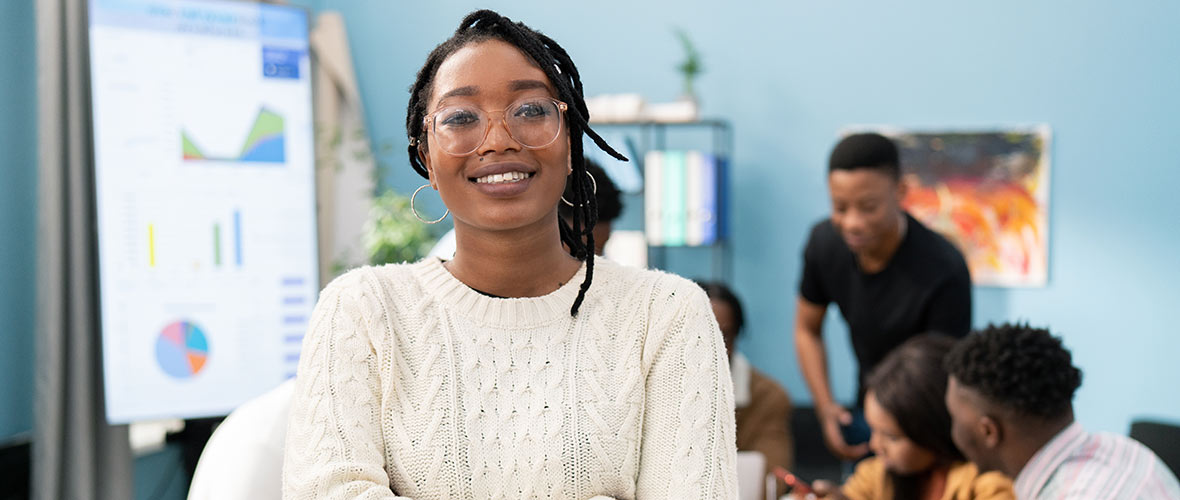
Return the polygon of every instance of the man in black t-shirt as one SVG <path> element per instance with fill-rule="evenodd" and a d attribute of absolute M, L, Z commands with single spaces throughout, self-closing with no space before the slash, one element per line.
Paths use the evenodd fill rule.
<path fill-rule="evenodd" d="M 830 158 L 828 183 L 832 204 L 831 218 L 814 225 L 804 252 L 804 265 L 797 303 L 795 326 L 796 351 L 830 450 L 844 459 L 856 459 L 868 452 L 867 444 L 848 445 L 840 429 L 853 423 L 852 414 L 835 401 L 830 389 L 821 330 L 827 306 L 835 302 L 847 324 L 859 367 L 858 406 L 863 397 L 863 378 L 889 351 L 911 337 L 929 331 L 960 337 L 966 335 L 971 326 L 971 286 L 969 272 L 962 256 L 951 243 L 910 216 L 900 206 L 906 190 L 900 180 L 899 151 L 889 139 L 877 134 L 860 134 L 848 136 L 836 146 Z"/>

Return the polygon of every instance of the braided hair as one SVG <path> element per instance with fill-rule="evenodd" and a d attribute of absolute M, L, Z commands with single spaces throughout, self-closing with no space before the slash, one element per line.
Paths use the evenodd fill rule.
<path fill-rule="evenodd" d="M 601 150 L 622 161 L 628 161 L 626 157 L 613 149 L 588 126 L 589 113 L 584 99 L 583 88 L 577 68 L 565 50 L 548 36 L 490 10 L 478 10 L 467 15 L 451 37 L 436 47 L 429 55 L 411 88 L 406 117 L 406 127 L 409 140 L 407 151 L 411 166 L 422 177 L 429 178 L 429 173 L 418 155 L 418 147 L 427 147 L 427 135 L 424 122 L 434 78 L 440 65 L 451 55 L 467 45 L 493 39 L 500 40 L 516 47 L 537 64 L 557 90 L 558 99 L 569 104 L 566 119 L 570 143 L 571 184 L 573 195 L 572 225 L 558 218 L 560 236 L 574 258 L 586 261 L 586 274 L 571 309 L 571 315 L 575 317 L 592 282 L 594 265 L 594 243 L 592 230 L 597 220 L 597 206 L 591 182 L 586 171 L 583 150 L 583 134 L 588 135 Z"/>

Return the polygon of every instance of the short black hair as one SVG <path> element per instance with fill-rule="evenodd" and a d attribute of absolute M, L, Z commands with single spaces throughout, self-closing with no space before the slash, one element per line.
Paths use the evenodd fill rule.
<path fill-rule="evenodd" d="M 1072 357 L 1059 338 L 1053 336 L 1046 328 L 1034 328 L 1026 324 L 991 325 L 962 339 L 946 357 L 944 361 L 947 372 L 961 384 L 974 390 L 996 405 L 1014 412 L 1018 415 L 1051 421 L 1071 414 L 1073 396 L 1082 383 L 1082 372 L 1072 364 Z"/>
<path fill-rule="evenodd" d="M 733 291 L 727 286 L 720 282 L 698 281 L 698 285 L 704 290 L 708 298 L 712 300 L 718 300 L 728 304 L 734 313 L 735 323 L 735 327 L 739 337 L 744 325 L 744 314 L 741 302 Z"/>
<path fill-rule="evenodd" d="M 880 170 L 896 180 L 900 179 L 900 167 L 899 152 L 895 143 L 888 138 L 876 133 L 860 133 L 847 136 L 836 145 L 831 154 L 829 161 L 829 173 L 838 170 L 853 170 L 865 168 Z"/>
<path fill-rule="evenodd" d="M 613 222 L 620 216 L 623 208 L 620 191 L 602 167 L 592 159 L 586 157 L 585 162 L 586 170 L 594 179 L 592 186 L 597 206 L 597 221 Z M 571 220 L 573 216 L 573 207 L 561 202 L 558 206 L 560 217 Z M 567 200 L 572 200 L 574 195 L 572 184 L 568 184 L 563 195 Z"/>

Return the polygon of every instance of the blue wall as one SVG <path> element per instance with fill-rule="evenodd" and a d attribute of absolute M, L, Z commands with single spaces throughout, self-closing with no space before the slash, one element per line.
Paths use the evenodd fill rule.
<path fill-rule="evenodd" d="M 1180 421 L 1180 402 L 1171 383 L 1180 379 L 1180 337 L 1172 335 L 1163 313 L 1180 300 L 1180 267 L 1168 254 L 1180 241 L 1180 199 L 1171 192 L 1180 181 L 1180 156 L 1171 149 L 1179 143 L 1180 89 L 1180 34 L 1169 28 L 1180 15 L 1180 4 L 1162 0 L 1138 2 L 1132 7 L 1101 2 L 1020 2 L 1009 0 L 979 4 L 835 2 L 752 2 L 736 6 L 606 0 L 555 7 L 548 1 L 491 2 L 492 6 L 545 31 L 564 44 L 580 66 L 589 93 L 638 92 L 655 101 L 675 98 L 681 85 L 672 67 L 682 56 L 669 28 L 688 29 L 704 54 L 707 72 L 697 86 L 707 115 L 731 119 L 736 129 L 735 214 L 736 287 L 749 306 L 749 336 L 743 348 L 757 364 L 784 383 L 797 401 L 810 400 L 795 363 L 790 329 L 800 250 L 807 227 L 826 212 L 823 163 L 839 127 L 853 123 L 887 123 L 915 127 L 964 127 L 1045 122 L 1054 129 L 1050 285 L 1039 290 L 976 289 L 976 324 L 1018 318 L 1049 325 L 1064 336 L 1087 376 L 1076 407 L 1090 428 L 1124 432 L 1131 417 L 1148 414 Z M 34 19 L 32 0 L 0 1 L 0 239 L 0 381 L 0 439 L 31 430 L 35 237 L 36 149 Z M 374 142 L 388 145 L 386 184 L 407 193 L 421 183 L 403 160 L 405 94 L 426 54 L 476 3 L 456 2 L 408 9 L 393 3 L 356 0 L 301 0 L 293 3 L 345 13 Z M 851 358 L 839 319 L 828 327 L 838 395 L 849 399 L 853 388 Z M 137 461 L 137 497 L 151 492 L 162 473 L 156 464 L 176 460 L 171 451 Z"/>
<path fill-rule="evenodd" d="M 639 92 L 654 101 L 674 99 L 681 88 L 673 66 L 682 56 L 670 27 L 686 28 L 704 54 L 706 70 L 697 87 L 706 115 L 731 119 L 736 131 L 734 234 L 737 290 L 749 305 L 748 339 L 742 347 L 758 365 L 783 382 L 797 402 L 810 400 L 796 364 L 791 333 L 800 252 L 808 226 L 826 214 L 825 159 L 841 125 L 883 123 L 912 127 L 979 127 L 1046 122 L 1053 127 L 1050 285 L 1037 290 L 977 289 L 975 324 L 1018 319 L 1044 325 L 1063 335 L 1087 377 L 1076 402 L 1080 417 L 1090 428 L 1125 432 L 1131 418 L 1145 413 L 1180 421 L 1180 398 L 1175 397 L 1174 380 L 1180 380 L 1180 364 L 1172 361 L 1180 342 L 1165 322 L 1164 310 L 1180 301 L 1180 266 L 1168 255 L 1180 242 L 1180 198 L 1170 194 L 1180 179 L 1180 130 L 1174 118 L 1180 115 L 1180 34 L 1171 28 L 1180 17 L 1180 4 L 1163 0 L 1126 3 L 1006 0 L 978 3 L 837 1 L 717 3 L 603 1 L 560 4 L 538 1 L 448 2 L 410 9 L 398 4 L 359 0 L 320 0 L 315 7 L 342 11 L 347 21 L 373 141 L 388 145 L 386 184 L 406 193 L 422 183 L 405 162 L 404 113 L 408 88 L 429 50 L 451 32 L 465 12 L 485 4 L 545 31 L 566 47 L 580 67 L 588 93 Z M 845 329 L 832 310 L 827 330 L 838 397 L 851 399 L 854 381 Z"/>
<path fill-rule="evenodd" d="M 32 430 L 35 279 L 36 147 L 35 38 L 33 0 L 12 0 L 0 2 L 0 380 L 5 382 L 0 384 L 0 442 Z"/>

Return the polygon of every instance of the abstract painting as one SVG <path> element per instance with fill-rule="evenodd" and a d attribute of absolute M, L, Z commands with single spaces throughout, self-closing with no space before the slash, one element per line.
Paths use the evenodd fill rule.
<path fill-rule="evenodd" d="M 1048 273 L 1049 152 L 1051 135 L 1048 126 L 972 131 L 911 131 L 883 127 L 859 128 L 855 131 L 873 130 L 894 139 L 900 150 L 902 175 L 907 191 L 903 204 L 910 213 L 928 227 L 941 233 L 959 248 L 965 257 L 975 284 L 987 286 L 1026 287 L 1045 286 Z"/>

